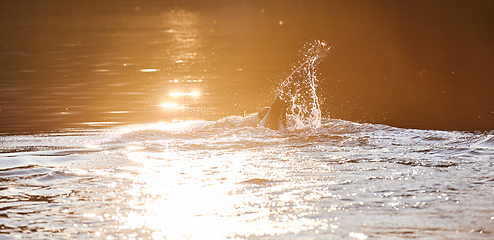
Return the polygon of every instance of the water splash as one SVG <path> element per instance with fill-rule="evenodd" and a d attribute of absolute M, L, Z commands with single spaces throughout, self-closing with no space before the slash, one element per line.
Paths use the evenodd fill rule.
<path fill-rule="evenodd" d="M 318 81 L 316 77 L 316 67 L 328 54 L 331 48 L 325 41 L 315 40 L 306 44 L 303 51 L 303 63 L 283 82 L 278 91 L 280 95 L 289 105 L 287 119 L 289 128 L 293 129 L 312 128 L 312 129 L 320 127 L 321 123 L 321 113 L 319 99 L 316 90 Z"/>

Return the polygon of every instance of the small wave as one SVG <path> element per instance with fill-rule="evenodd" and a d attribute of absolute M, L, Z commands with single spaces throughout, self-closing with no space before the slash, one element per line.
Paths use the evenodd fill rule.
<path fill-rule="evenodd" d="M 54 181 L 58 183 L 73 180 L 78 180 L 82 178 L 86 178 L 90 177 L 86 171 L 78 170 L 58 170 L 54 168 L 49 167 L 45 167 L 37 165 L 29 165 L 25 166 L 22 166 L 0 170 L 0 182 L 9 182 L 16 185 L 48 185 L 54 184 Z"/>
<path fill-rule="evenodd" d="M 53 172 L 53 170 L 49 168 L 38 166 L 40 165 L 29 165 L 25 166 L 22 166 L 4 169 L 0 169 L 0 178 L 3 182 L 11 178 L 30 178 L 30 177 L 43 175 L 48 173 Z"/>
<path fill-rule="evenodd" d="M 65 182 L 71 180 L 79 180 L 83 178 L 85 179 L 89 179 L 93 177 L 93 176 L 88 173 L 87 171 L 79 170 L 58 170 L 46 174 L 42 176 L 37 177 L 35 181 L 42 183 Z"/>
<path fill-rule="evenodd" d="M 229 116 L 221 119 L 215 122 L 208 126 L 208 128 L 227 129 L 236 128 L 253 127 L 257 127 L 260 121 L 257 117 L 257 113 L 256 113 L 245 116 Z"/>
<path fill-rule="evenodd" d="M 32 154 L 32 155 L 37 156 L 65 156 L 77 154 L 87 154 L 102 151 L 99 149 L 72 149 L 70 150 L 50 151 L 37 152 Z"/>
<path fill-rule="evenodd" d="M 264 185 L 268 184 L 272 184 L 279 183 L 279 181 L 277 181 L 266 179 L 258 178 L 254 178 L 252 179 L 246 180 L 241 183 L 247 184 Z"/>
<path fill-rule="evenodd" d="M 494 135 L 487 135 L 486 137 L 477 143 L 473 144 L 472 147 L 482 149 L 487 149 L 494 150 Z"/>
<path fill-rule="evenodd" d="M 433 159 L 435 160 L 425 159 L 404 159 L 402 160 L 398 160 L 394 161 L 394 163 L 412 166 L 435 167 L 433 168 L 446 168 L 460 165 L 457 161 L 449 160 Z"/>
<path fill-rule="evenodd" d="M 229 116 L 216 121 L 175 122 L 128 126 L 110 131 L 107 135 L 105 141 L 100 141 L 99 146 L 104 150 L 124 149 L 133 144 L 147 148 L 151 147 L 156 151 L 161 151 L 164 147 L 168 148 L 204 150 L 208 149 L 247 148 L 253 148 L 284 143 L 298 145 L 305 143 L 316 142 L 331 143 L 345 147 L 365 147 L 378 149 L 393 147 L 410 147 L 413 151 L 418 152 L 426 150 L 430 151 L 431 147 L 446 148 L 468 147 L 477 138 L 469 133 L 425 130 L 403 129 L 379 124 L 359 123 L 338 119 L 322 118 L 320 128 L 289 128 L 279 131 L 270 130 L 262 127 L 256 127 L 259 122 L 254 113 L 246 116 Z M 83 150 L 64 150 L 51 152 L 52 155 L 77 154 L 89 153 L 102 150 Z M 474 146 L 489 146 L 493 140 L 490 138 Z"/>
<path fill-rule="evenodd" d="M 55 146 L 15 146 L 17 147 L 13 148 L 0 149 L 0 154 L 4 153 L 6 154 L 10 153 L 29 152 L 33 152 L 51 150 L 59 150 L 66 149 L 65 147 Z"/>

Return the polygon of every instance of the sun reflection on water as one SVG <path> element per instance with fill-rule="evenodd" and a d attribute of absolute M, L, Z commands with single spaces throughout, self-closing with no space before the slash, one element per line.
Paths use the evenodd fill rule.
<path fill-rule="evenodd" d="M 196 97 L 200 95 L 200 93 L 198 92 L 191 92 L 187 93 L 177 92 L 172 92 L 174 93 L 170 93 L 169 96 L 174 97 L 189 96 Z"/>
<path fill-rule="evenodd" d="M 181 108 L 179 104 L 175 103 L 162 103 L 160 106 L 164 108 L 173 108 L 178 109 L 176 108 Z"/>
<path fill-rule="evenodd" d="M 297 233 L 301 231 L 322 230 L 328 229 L 328 222 L 324 220 L 314 219 L 307 216 L 307 212 L 314 212 L 318 210 L 303 204 L 298 194 L 271 195 L 269 191 L 279 191 L 286 188 L 286 184 L 291 183 L 275 182 L 267 186 L 269 190 L 258 186 L 247 181 L 245 171 L 253 157 L 246 153 L 225 154 L 212 151 L 205 152 L 200 150 L 187 153 L 173 149 L 166 149 L 155 151 L 135 146 L 127 148 L 127 157 L 142 166 L 136 170 L 140 173 L 133 178 L 134 185 L 127 192 L 130 197 L 127 201 L 129 206 L 133 211 L 126 217 L 119 218 L 122 224 L 121 228 L 130 229 L 148 229 L 152 231 L 154 239 L 224 239 L 257 235 L 277 235 L 287 233 Z M 281 171 L 273 174 L 281 176 L 287 173 Z M 174 140 L 167 140 L 171 146 Z"/>
<path fill-rule="evenodd" d="M 203 94 L 200 90 L 203 80 L 203 76 L 193 76 L 198 72 L 203 72 L 205 66 L 203 65 L 206 61 L 203 55 L 200 54 L 202 46 L 202 34 L 198 27 L 200 19 L 194 12 L 183 10 L 173 10 L 164 14 L 167 30 L 163 32 L 163 37 L 167 39 L 171 38 L 171 42 L 166 42 L 167 46 L 171 50 L 166 53 L 167 57 L 164 61 L 167 74 L 173 76 L 172 79 L 167 81 L 167 91 L 173 91 L 162 97 L 160 107 L 168 110 L 175 109 L 180 109 L 193 108 L 202 100 L 198 98 Z M 172 60 L 167 63 L 166 60 Z M 178 73 L 178 76 L 174 75 Z"/>
<path fill-rule="evenodd" d="M 157 69 L 141 69 L 141 72 L 156 72 L 159 70 Z"/>
<path fill-rule="evenodd" d="M 237 215 L 236 205 L 241 204 L 241 199 L 229 194 L 232 190 L 237 188 L 234 182 L 222 180 L 219 185 L 217 179 L 208 179 L 204 172 L 207 168 L 199 161 L 192 161 L 185 159 L 178 152 L 168 151 L 157 154 L 151 154 L 139 151 L 129 151 L 129 158 L 146 166 L 135 180 L 134 188 L 128 191 L 134 198 L 129 202 L 136 211 L 124 221 L 124 226 L 133 229 L 140 229 L 144 227 L 155 231 L 153 236 L 161 239 L 164 235 L 168 239 L 182 239 L 186 238 L 193 239 L 223 239 L 240 227 L 238 221 L 234 221 Z"/>
<path fill-rule="evenodd" d="M 198 51 L 201 47 L 201 39 L 200 31 L 197 26 L 199 19 L 197 15 L 192 12 L 181 10 L 177 11 L 172 11 L 167 14 L 167 22 L 171 28 L 166 34 L 172 34 L 173 49 L 176 51 L 170 52 L 170 58 L 177 68 L 187 71 L 191 64 L 200 61 Z"/>
<path fill-rule="evenodd" d="M 126 157 L 137 164 L 131 173 L 116 173 L 117 177 L 128 179 L 132 181 L 122 198 L 118 200 L 126 205 L 127 211 L 118 216 L 119 229 L 130 229 L 133 233 L 144 232 L 151 234 L 154 239 L 224 239 L 241 238 L 256 235 L 276 235 L 316 230 L 328 230 L 328 221 L 310 217 L 308 213 L 319 211 L 315 207 L 304 203 L 306 196 L 297 190 L 284 194 L 278 192 L 298 188 L 288 181 L 270 181 L 270 179 L 286 179 L 287 172 L 280 167 L 279 172 L 267 167 L 262 174 L 263 168 L 255 168 L 255 177 L 246 173 L 257 160 L 258 153 L 205 148 L 200 144 L 206 139 L 198 139 L 196 145 L 192 139 L 197 133 L 191 133 L 185 129 L 198 126 L 197 122 L 183 122 L 136 125 L 132 128 L 122 128 L 118 135 L 134 136 L 132 132 L 142 131 L 162 139 L 142 142 L 138 141 L 128 145 L 123 151 Z M 199 20 L 195 14 L 185 11 L 172 11 L 166 15 L 166 21 L 171 29 L 163 33 L 172 36 L 172 48 L 169 65 L 159 69 L 147 68 L 140 70 L 147 73 L 171 71 L 170 72 L 188 73 L 181 77 L 172 76 L 168 83 L 167 95 L 160 106 L 167 109 L 175 109 L 190 106 L 189 101 L 198 101 L 202 95 L 206 95 L 198 85 L 203 83 L 203 78 L 189 75 L 192 68 L 202 61 L 197 53 L 201 46 L 201 37 L 196 25 Z M 178 134 L 188 140 L 184 142 L 182 138 L 175 138 L 173 134 Z M 314 200 L 321 196 L 310 195 L 307 199 Z M 214 144 L 218 139 L 207 139 Z M 168 133 L 161 136 L 162 130 Z"/>

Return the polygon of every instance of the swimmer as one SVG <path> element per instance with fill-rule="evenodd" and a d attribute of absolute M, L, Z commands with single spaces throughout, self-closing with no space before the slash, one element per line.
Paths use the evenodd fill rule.
<path fill-rule="evenodd" d="M 272 129 L 273 130 L 280 130 L 286 128 L 286 110 L 288 106 L 287 102 L 280 98 L 279 93 L 270 107 L 265 107 L 259 111 L 257 117 L 262 120 L 259 125 L 260 126 Z"/>
<path fill-rule="evenodd" d="M 310 58 L 298 67 L 284 82 L 278 93 L 272 103 L 270 107 L 265 107 L 259 111 L 257 117 L 262 120 L 258 125 L 264 127 L 274 130 L 281 130 L 287 127 L 286 116 L 288 107 L 290 106 L 289 101 L 285 100 L 283 96 L 287 94 L 282 91 L 285 88 L 290 87 L 288 91 L 293 91 L 296 86 L 305 79 L 302 77 L 294 77 L 295 74 L 300 72 L 308 66 L 312 64 L 314 66 L 318 64 L 322 60 L 326 57 L 331 47 L 327 47 L 325 43 L 321 43 L 323 48 L 319 48 L 315 56 Z"/>

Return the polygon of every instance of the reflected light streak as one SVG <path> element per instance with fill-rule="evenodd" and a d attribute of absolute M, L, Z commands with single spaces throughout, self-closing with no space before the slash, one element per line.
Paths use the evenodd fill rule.
<path fill-rule="evenodd" d="M 122 114 L 129 113 L 129 111 L 110 111 L 106 113 L 113 114 Z"/>
<path fill-rule="evenodd" d="M 175 103 L 162 103 L 160 106 L 164 108 L 183 108 L 185 107 L 180 107 L 179 104 Z"/>
<path fill-rule="evenodd" d="M 197 52 L 201 47 L 202 36 L 200 35 L 201 31 L 197 27 L 197 23 L 201 20 L 194 13 L 183 10 L 171 11 L 168 15 L 167 23 L 171 30 L 166 32 L 171 35 L 174 43 L 173 48 L 177 51 L 173 51 L 170 57 L 175 64 L 175 67 L 185 72 L 189 70 L 190 66 L 190 63 L 197 62 L 199 56 Z"/>
<path fill-rule="evenodd" d="M 195 79 L 181 80 L 175 79 L 173 80 L 169 80 L 170 83 L 177 83 L 181 82 L 194 83 L 198 83 L 202 82 L 202 79 Z"/>
<path fill-rule="evenodd" d="M 159 70 L 157 69 L 141 69 L 141 72 L 156 72 Z"/>
<path fill-rule="evenodd" d="M 93 126 L 106 125 L 118 124 L 121 122 L 82 122 L 84 123 L 80 123 L 80 124 Z"/>
<path fill-rule="evenodd" d="M 174 97 L 189 96 L 196 97 L 200 95 L 200 93 L 198 92 L 183 93 L 177 92 L 172 92 L 174 93 L 170 93 L 169 96 Z"/>

